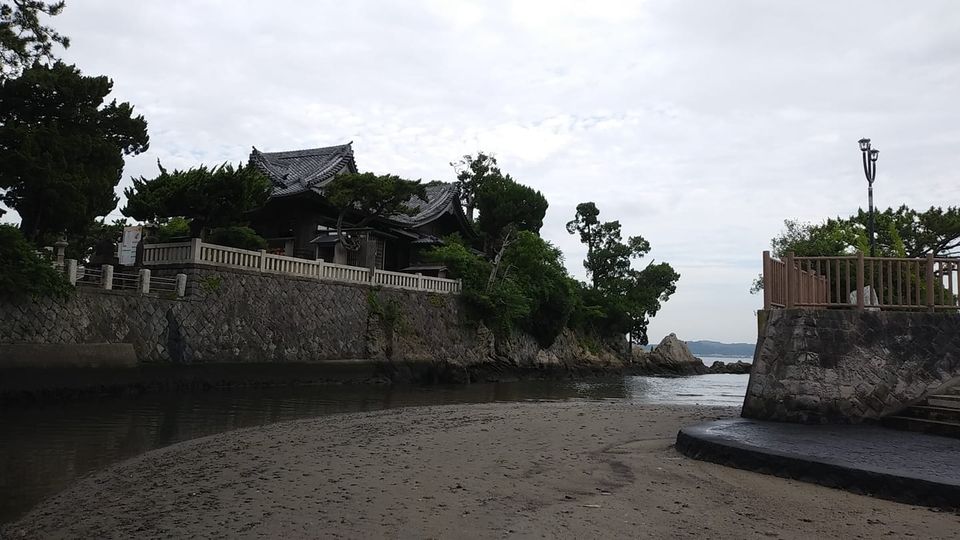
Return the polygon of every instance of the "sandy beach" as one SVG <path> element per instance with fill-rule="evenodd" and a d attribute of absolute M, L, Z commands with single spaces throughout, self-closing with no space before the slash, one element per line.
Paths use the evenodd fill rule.
<path fill-rule="evenodd" d="M 882 538 L 960 538 L 960 518 L 956 514 L 889 502 L 821 487 L 687 459 L 672 449 L 680 425 L 736 415 L 736 409 L 570 402 L 440 406 L 323 417 L 225 433 L 156 450 L 87 477 L 2 529 L 0 536 L 14 538 L 222 538 Z"/>

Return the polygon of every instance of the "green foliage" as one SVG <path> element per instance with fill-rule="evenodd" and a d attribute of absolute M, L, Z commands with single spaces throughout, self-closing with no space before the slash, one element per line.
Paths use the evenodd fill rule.
<path fill-rule="evenodd" d="M 227 227 L 212 229 L 207 236 L 207 241 L 214 244 L 254 251 L 259 250 L 266 249 L 267 245 L 267 241 L 256 233 L 253 229 L 243 226 L 235 226 L 231 227 Z"/>
<path fill-rule="evenodd" d="M 17 227 L 9 224 L 0 224 L 0 300 L 22 300 L 27 298 L 48 296 L 57 297 L 67 297 L 73 290 L 62 273 L 53 268 L 49 259 L 38 254 L 26 240 Z"/>
<path fill-rule="evenodd" d="M 479 317 L 498 335 L 508 335 L 515 329 L 523 329 L 535 337 L 542 346 L 549 346 L 566 325 L 575 304 L 575 281 L 568 276 L 563 265 L 562 252 L 530 231 L 521 231 L 505 251 L 499 271 L 491 285 L 489 277 L 493 269 L 491 263 L 470 250 L 456 237 L 448 238 L 444 246 L 434 248 L 428 256 L 433 260 L 444 264 L 452 276 L 462 280 L 464 296 Z"/>
<path fill-rule="evenodd" d="M 646 329 L 649 321 L 676 290 L 676 283 L 680 277 L 668 263 L 650 264 L 638 271 L 632 267 L 632 261 L 642 257 L 650 251 L 650 244 L 640 236 L 629 237 L 625 243 L 622 239 L 621 226 L 618 221 L 604 222 L 599 221 L 599 211 L 593 202 L 578 204 L 575 218 L 566 225 L 569 234 L 579 234 L 581 242 L 587 245 L 587 256 L 584 265 L 592 281 L 592 287 L 580 287 L 581 300 L 574 322 L 587 330 L 606 336 L 629 334 L 634 342 L 643 345 L 647 343 Z"/>
<path fill-rule="evenodd" d="M 960 255 L 960 207 L 932 207 L 922 212 L 902 206 L 896 209 L 890 208 L 875 213 L 876 255 L 882 257 L 922 258 L 931 253 L 941 257 L 950 257 Z M 869 212 L 861 209 L 858 213 L 847 218 L 830 218 L 819 224 L 803 223 L 796 220 L 785 220 L 783 230 L 771 240 L 771 256 L 782 259 L 791 251 L 796 256 L 834 256 L 851 255 L 858 252 L 869 253 Z M 763 289 L 762 275 L 755 279 L 751 287 L 751 292 L 756 293 Z"/>
<path fill-rule="evenodd" d="M 159 225 L 155 233 L 155 239 L 157 243 L 166 243 L 185 239 L 191 237 L 190 220 L 180 216 L 171 218 L 159 220 Z"/>
<path fill-rule="evenodd" d="M 406 180 L 394 175 L 377 175 L 369 172 L 365 173 L 339 175 L 326 186 L 324 193 L 329 203 L 344 213 L 354 213 L 360 216 L 358 226 L 362 226 L 374 218 L 398 215 L 411 215 L 416 212 L 408 204 L 413 197 L 426 201 L 425 188 L 419 180 L 415 181 Z"/>
<path fill-rule="evenodd" d="M 395 299 L 391 298 L 386 302 L 381 302 L 376 291 L 370 290 L 367 295 L 368 310 L 379 319 L 388 340 L 392 340 L 394 333 L 396 332 L 405 333 L 408 329 L 399 302 Z M 392 344 L 388 344 L 388 349 L 392 348 Z"/>
<path fill-rule="evenodd" d="M 190 220 L 190 234 L 195 237 L 202 237 L 211 228 L 229 227 L 244 224 L 247 213 L 263 206 L 269 197 L 271 190 L 270 181 L 257 168 L 240 165 L 235 168 L 230 164 L 225 164 L 209 169 L 204 165 L 184 171 L 174 170 L 171 174 L 157 162 L 162 174 L 152 179 L 133 179 L 133 185 L 123 190 L 128 202 L 121 212 L 125 215 L 143 221 L 158 221 L 165 218 L 182 217 Z"/>
<path fill-rule="evenodd" d="M 199 283 L 202 290 L 207 293 L 218 293 L 222 288 L 224 281 L 222 276 L 218 275 L 210 275 L 199 279 Z"/>
<path fill-rule="evenodd" d="M 582 243 L 587 244 L 588 252 L 584 265 L 595 288 L 605 289 L 618 287 L 623 280 L 629 279 L 631 271 L 631 259 L 643 257 L 650 249 L 649 243 L 640 236 L 629 237 L 626 242 L 622 241 L 620 221 L 607 222 L 601 223 L 598 218 L 600 212 L 592 201 L 577 205 L 575 219 L 567 223 L 567 229 L 570 234 L 579 234 Z"/>
<path fill-rule="evenodd" d="M 24 71 L 20 77 L 0 82 L 0 191 L 6 190 L 0 198 L 4 204 L 17 210 L 21 217 L 21 229 L 29 240 L 38 240 L 43 234 L 80 234 L 96 217 L 105 215 L 114 209 L 118 200 L 114 192 L 123 170 L 125 155 L 136 155 L 148 149 L 147 123 L 142 116 L 134 116 L 131 104 L 113 101 L 104 106 L 104 99 L 111 91 L 113 83 L 106 77 L 86 77 L 75 67 L 58 62 L 48 67 L 37 64 Z"/>
<path fill-rule="evenodd" d="M 69 38 L 61 35 L 51 28 L 40 23 L 40 15 L 55 16 L 60 14 L 66 3 L 62 1 L 48 3 L 38 0 L 5 0 L 0 3 L 0 81 L 17 75 L 26 67 L 40 61 L 54 61 L 53 45 L 58 44 L 65 48 L 69 47 Z"/>
<path fill-rule="evenodd" d="M 499 248 L 507 230 L 529 231 L 539 233 L 549 203 L 540 192 L 516 182 L 509 175 L 491 174 L 475 190 L 475 204 L 479 214 L 476 224 L 488 249 L 488 254 Z"/>
<path fill-rule="evenodd" d="M 469 155 L 464 155 L 461 161 L 451 164 L 457 171 L 457 183 L 460 200 L 465 209 L 466 215 L 471 224 L 474 220 L 474 211 L 476 207 L 476 198 L 481 188 L 489 178 L 504 177 L 497 165 L 496 159 L 491 155 L 479 152 L 476 157 Z"/>

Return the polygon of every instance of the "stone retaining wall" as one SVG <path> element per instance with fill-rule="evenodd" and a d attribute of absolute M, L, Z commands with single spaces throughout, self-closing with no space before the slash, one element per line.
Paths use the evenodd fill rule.
<path fill-rule="evenodd" d="M 960 315 L 944 313 L 838 310 L 777 309 L 766 312 L 767 322 L 760 335 L 742 414 L 747 418 L 799 422 L 858 422 L 874 420 L 896 412 L 960 378 Z"/>
<path fill-rule="evenodd" d="M 80 289 L 68 300 L 45 299 L 21 304 L 0 304 L 0 345 L 99 344 L 131 344 L 135 352 L 138 365 L 189 365 L 223 363 L 284 363 L 317 364 L 350 361 L 382 363 L 389 366 L 432 365 L 452 374 L 452 378 L 470 378 L 469 369 L 500 371 L 513 369 L 572 368 L 601 369 L 621 366 L 616 354 L 609 352 L 595 354 L 585 349 L 572 334 L 562 335 L 550 349 L 540 349 L 529 335 L 517 335 L 498 343 L 484 326 L 467 319 L 458 296 L 326 282 L 245 271 L 181 268 L 168 271 L 188 273 L 188 296 L 180 299 L 126 292 Z"/>

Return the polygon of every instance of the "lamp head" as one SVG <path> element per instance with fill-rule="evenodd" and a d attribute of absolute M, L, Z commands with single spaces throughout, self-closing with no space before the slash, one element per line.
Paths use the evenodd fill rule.
<path fill-rule="evenodd" d="M 870 142 L 871 142 L 869 138 L 863 138 L 858 141 L 860 149 L 862 152 L 866 152 L 870 150 Z"/>
<path fill-rule="evenodd" d="M 876 162 L 878 158 L 879 151 L 876 149 L 872 149 L 869 154 L 871 162 Z"/>

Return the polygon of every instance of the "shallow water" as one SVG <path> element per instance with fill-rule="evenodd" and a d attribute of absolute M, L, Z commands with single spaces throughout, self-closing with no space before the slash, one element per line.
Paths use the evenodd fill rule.
<path fill-rule="evenodd" d="M 226 431 L 287 420 L 347 412 L 371 411 L 398 407 L 466 403 L 515 402 L 546 400 L 609 400 L 641 404 L 690 404 L 742 406 L 748 375 L 705 375 L 679 378 L 630 377 L 583 381 L 523 381 L 506 383 L 419 387 L 363 386 L 310 386 L 257 389 L 239 389 L 184 393 L 156 393 L 141 396 L 78 400 L 38 406 L 0 408 L 0 522 L 12 520 L 46 497 L 60 491 L 77 478 L 121 460 L 169 444 Z"/>

